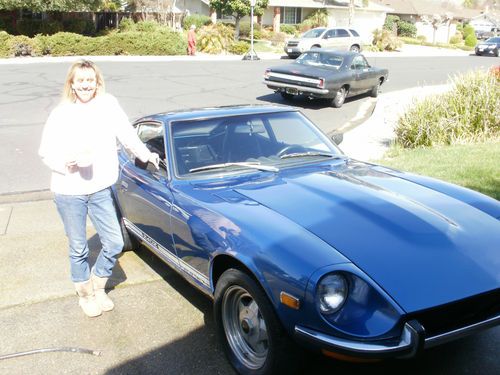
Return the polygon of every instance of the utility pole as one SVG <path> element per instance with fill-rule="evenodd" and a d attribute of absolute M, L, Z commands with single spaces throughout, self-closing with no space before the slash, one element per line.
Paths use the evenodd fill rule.
<path fill-rule="evenodd" d="M 349 15 L 348 26 L 351 27 L 353 23 L 354 17 L 354 8 L 355 8 L 354 4 L 354 0 L 350 0 L 349 7 Z"/>

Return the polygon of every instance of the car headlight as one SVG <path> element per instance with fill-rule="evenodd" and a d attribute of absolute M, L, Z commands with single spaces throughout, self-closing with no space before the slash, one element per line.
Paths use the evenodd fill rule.
<path fill-rule="evenodd" d="M 490 45 L 486 48 L 491 49 L 495 49 L 496 46 L 494 45 Z"/>
<path fill-rule="evenodd" d="M 317 302 L 319 310 L 324 314 L 329 315 L 338 311 L 344 303 L 348 294 L 348 284 L 346 279 L 341 273 L 334 273 L 326 276 L 319 282 L 317 289 Z"/>

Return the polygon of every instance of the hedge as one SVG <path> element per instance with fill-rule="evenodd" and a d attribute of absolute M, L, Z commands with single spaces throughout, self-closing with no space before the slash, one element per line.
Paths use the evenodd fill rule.
<path fill-rule="evenodd" d="M 28 55 L 35 56 L 45 55 L 60 56 L 85 55 L 181 55 L 186 53 L 187 43 L 183 34 L 163 29 L 153 33 L 130 31 L 132 32 L 114 33 L 99 37 L 88 37 L 72 33 L 62 32 L 51 35 L 38 35 L 33 38 L 29 38 L 25 36 L 12 36 L 4 32 L 0 32 L 0 57 L 24 56 Z"/>

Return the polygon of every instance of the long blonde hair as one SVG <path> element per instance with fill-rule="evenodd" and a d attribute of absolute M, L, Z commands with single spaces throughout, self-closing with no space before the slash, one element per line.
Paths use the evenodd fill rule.
<path fill-rule="evenodd" d="M 96 91 L 95 96 L 101 95 L 105 93 L 105 87 L 103 75 L 97 65 L 91 61 L 87 60 L 78 60 L 69 68 L 63 90 L 62 97 L 63 101 L 76 102 L 76 96 L 72 88 L 73 81 L 77 70 L 80 69 L 91 69 L 95 72 L 96 78 Z"/>

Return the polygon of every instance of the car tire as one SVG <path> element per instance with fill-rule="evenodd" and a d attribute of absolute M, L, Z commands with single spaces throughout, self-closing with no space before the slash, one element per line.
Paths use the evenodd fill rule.
<path fill-rule="evenodd" d="M 231 364 L 240 375 L 292 374 L 298 371 L 297 355 L 295 346 L 288 337 L 277 317 L 271 304 L 265 293 L 255 280 L 245 273 L 236 269 L 228 269 L 220 277 L 216 286 L 214 300 L 214 314 L 217 333 L 218 338 Z"/>
<path fill-rule="evenodd" d="M 280 92 L 280 93 L 282 97 L 285 101 L 289 101 L 293 100 L 294 95 L 284 92 Z"/>
<path fill-rule="evenodd" d="M 138 241 L 135 238 L 132 234 L 130 234 L 124 223 L 123 218 L 119 217 L 118 218 L 119 222 L 123 240 L 124 244 L 124 246 L 122 250 L 123 252 L 136 250 L 139 245 Z"/>
<path fill-rule="evenodd" d="M 344 86 L 337 91 L 337 92 L 335 96 L 332 100 L 332 106 L 336 108 L 341 108 L 344 103 L 348 93 L 348 89 Z"/>
<path fill-rule="evenodd" d="M 379 96 L 378 95 L 380 90 L 381 82 L 381 80 L 379 80 L 376 86 L 373 87 L 370 92 L 370 96 L 375 98 Z"/>
<path fill-rule="evenodd" d="M 354 52 L 359 53 L 360 51 L 360 47 L 357 45 L 352 45 L 349 50 L 352 52 Z"/>
<path fill-rule="evenodd" d="M 498 57 L 499 55 L 499 51 L 500 50 L 496 49 L 494 51 L 494 56 Z"/>

